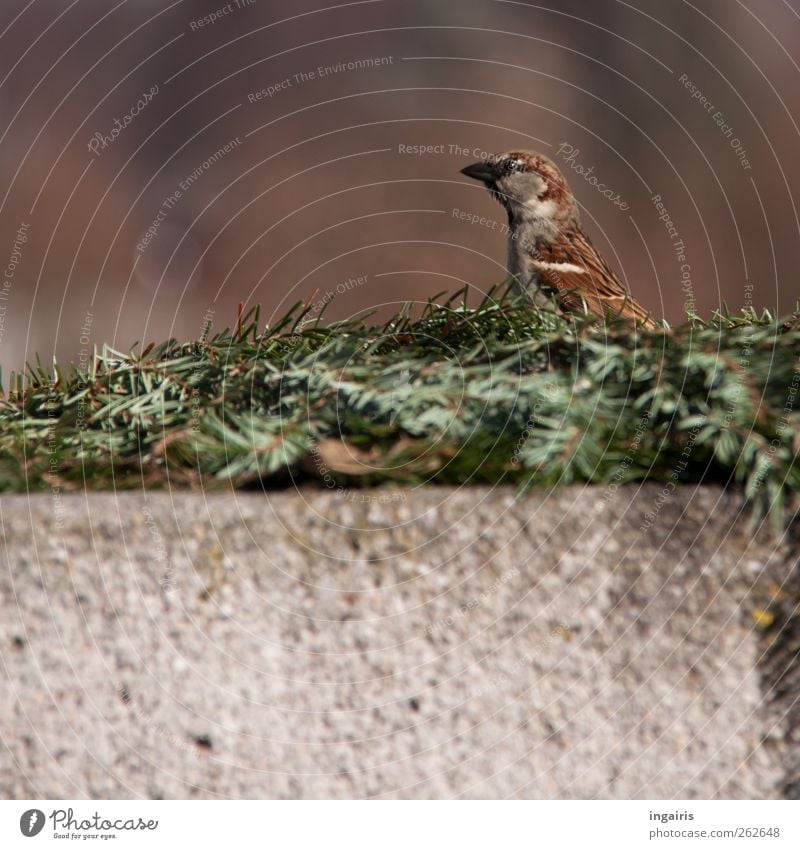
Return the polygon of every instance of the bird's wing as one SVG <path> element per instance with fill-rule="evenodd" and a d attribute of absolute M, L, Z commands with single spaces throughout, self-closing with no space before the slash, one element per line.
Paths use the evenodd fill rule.
<path fill-rule="evenodd" d="M 585 310 L 604 317 L 621 317 L 630 318 L 649 327 L 654 326 L 649 314 L 630 294 L 586 236 L 579 228 L 566 233 L 564 238 L 548 243 L 539 243 L 529 257 L 541 285 L 553 292 L 568 311 L 581 312 Z"/>

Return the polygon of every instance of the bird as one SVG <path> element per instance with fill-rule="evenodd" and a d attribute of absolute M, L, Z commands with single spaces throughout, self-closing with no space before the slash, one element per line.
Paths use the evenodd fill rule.
<path fill-rule="evenodd" d="M 656 327 L 648 311 L 636 301 L 593 244 L 581 227 L 577 202 L 563 174 L 551 159 L 540 153 L 522 150 L 488 156 L 461 169 L 461 173 L 484 184 L 493 198 L 505 208 L 508 216 L 508 244 L 507 269 L 518 291 L 532 296 L 534 303 L 540 305 L 554 295 L 565 313 L 589 313 L 606 318 L 626 318 L 646 327 Z"/>

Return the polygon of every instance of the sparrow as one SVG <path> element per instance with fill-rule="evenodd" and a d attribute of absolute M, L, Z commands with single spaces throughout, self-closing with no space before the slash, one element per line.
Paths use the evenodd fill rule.
<path fill-rule="evenodd" d="M 532 296 L 536 304 L 554 295 L 563 309 L 571 313 L 592 313 L 600 316 L 629 318 L 647 327 L 655 326 L 647 310 L 638 303 L 595 248 L 581 227 L 577 202 L 562 173 L 548 157 L 531 151 L 517 151 L 494 155 L 463 168 L 460 173 L 484 183 L 492 196 L 504 206 L 508 216 L 508 244 L 507 271 L 514 279 L 519 290 Z"/>

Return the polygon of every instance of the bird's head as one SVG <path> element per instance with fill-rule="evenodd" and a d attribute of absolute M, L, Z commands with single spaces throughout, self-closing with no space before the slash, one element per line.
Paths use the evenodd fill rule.
<path fill-rule="evenodd" d="M 465 175 L 484 183 L 494 198 L 506 208 L 511 224 L 533 223 L 545 228 L 549 226 L 559 228 L 579 223 L 577 205 L 563 175 L 554 163 L 544 155 L 528 151 L 515 151 L 494 155 L 469 165 L 460 171 Z"/>

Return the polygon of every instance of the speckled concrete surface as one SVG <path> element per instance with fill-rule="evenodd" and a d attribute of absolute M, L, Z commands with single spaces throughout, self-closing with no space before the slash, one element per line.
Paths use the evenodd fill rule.
<path fill-rule="evenodd" d="M 638 489 L 566 488 L 516 501 L 511 490 L 479 488 L 213 495 L 179 493 L 4 496 L 0 502 L 3 565 L 0 571 L 0 639 L 3 685 L 0 689 L 0 796 L 17 798 L 372 797 L 478 797 L 569 798 L 770 797 L 780 794 L 781 764 L 769 740 L 781 731 L 763 710 L 748 592 L 769 557 L 781 568 L 779 552 L 748 545 L 737 499 L 712 488 L 678 490 L 661 505 L 651 528 L 640 530 L 661 489 L 649 485 Z"/>

